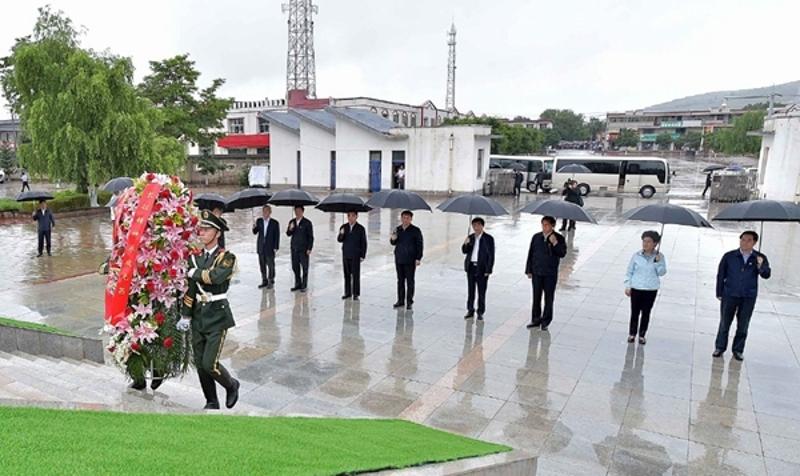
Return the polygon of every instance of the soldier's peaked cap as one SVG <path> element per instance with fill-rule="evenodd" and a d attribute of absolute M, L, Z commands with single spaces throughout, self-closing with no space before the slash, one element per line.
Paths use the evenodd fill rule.
<path fill-rule="evenodd" d="M 201 214 L 201 218 L 199 226 L 203 228 L 214 228 L 221 232 L 229 231 L 226 221 L 222 218 L 215 215 L 207 210 L 203 210 Z"/>

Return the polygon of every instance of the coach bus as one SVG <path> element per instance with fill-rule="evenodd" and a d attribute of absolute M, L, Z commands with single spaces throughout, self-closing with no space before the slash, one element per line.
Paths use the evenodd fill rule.
<path fill-rule="evenodd" d="M 671 177 L 668 163 L 664 158 L 650 157 L 624 156 L 620 157 L 585 156 L 557 156 L 553 165 L 552 184 L 560 188 L 569 178 L 578 181 L 578 190 L 584 196 L 593 191 L 607 191 L 623 193 L 638 193 L 644 198 L 650 198 L 657 193 L 667 193 L 670 187 Z M 558 172 L 568 165 L 575 165 L 585 167 L 584 171 L 574 172 Z"/>
<path fill-rule="evenodd" d="M 549 156 L 522 156 L 500 155 L 490 155 L 489 168 L 506 169 L 517 168 L 521 165 L 526 168 L 520 169 L 525 175 L 525 179 L 524 183 L 530 192 L 535 192 L 538 187 L 546 192 L 551 191 L 551 179 L 553 168 L 554 158 Z M 537 184 L 537 175 L 541 182 Z"/>

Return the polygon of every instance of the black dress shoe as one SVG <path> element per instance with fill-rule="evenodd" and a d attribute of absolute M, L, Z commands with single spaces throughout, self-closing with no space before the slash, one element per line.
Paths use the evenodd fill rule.
<path fill-rule="evenodd" d="M 272 289 L 274 288 L 274 284 L 272 283 L 270 283 L 266 285 L 266 289 Z"/>
<path fill-rule="evenodd" d="M 544 324 L 540 326 L 542 331 L 547 331 L 549 327 L 549 324 Z"/>
<path fill-rule="evenodd" d="M 266 288 L 269 286 L 268 283 L 262 282 L 258 287 L 259 289 Z"/>
<path fill-rule="evenodd" d="M 359 296 L 357 295 L 355 295 L 351 298 L 355 301 L 358 301 L 359 300 Z"/>
<path fill-rule="evenodd" d="M 717 358 L 722 357 L 724 351 L 720 350 L 716 350 L 712 353 L 712 357 Z"/>
<path fill-rule="evenodd" d="M 348 295 L 344 295 L 340 298 L 343 300 L 345 300 L 351 298 L 351 295 L 347 294 Z"/>
<path fill-rule="evenodd" d="M 239 380 L 233 379 L 233 388 L 227 391 L 226 400 L 226 407 L 229 409 L 234 407 L 238 400 L 239 396 L 239 391 L 240 385 Z"/>
<path fill-rule="evenodd" d="M 207 402 L 204 407 L 203 409 L 206 410 L 219 410 L 220 406 L 218 402 Z"/>
<path fill-rule="evenodd" d="M 413 308 L 413 307 L 412 303 L 408 303 L 406 306 L 407 311 L 408 310 L 412 310 Z"/>
<path fill-rule="evenodd" d="M 526 328 L 531 329 L 539 327 L 541 325 L 541 321 L 539 320 L 532 320 L 526 327 Z"/>
<path fill-rule="evenodd" d="M 299 286 L 294 286 L 289 290 L 293 292 L 298 290 L 301 289 Z"/>
<path fill-rule="evenodd" d="M 393 304 L 393 308 L 400 308 L 404 306 L 406 304 L 403 302 L 399 301 Z"/>
<path fill-rule="evenodd" d="M 464 315 L 464 319 L 469 319 L 474 317 L 474 311 L 469 311 Z"/>
<path fill-rule="evenodd" d="M 738 361 L 743 361 L 743 354 L 738 352 L 733 352 L 733 354 L 734 358 Z"/>
<path fill-rule="evenodd" d="M 477 320 L 479 321 L 483 321 L 483 313 L 478 313 L 477 316 Z"/>
<path fill-rule="evenodd" d="M 303 287 L 298 290 L 302 293 L 308 292 L 307 291 L 307 287 Z"/>
<path fill-rule="evenodd" d="M 129 388 L 136 390 L 142 390 L 146 389 L 147 385 L 145 380 L 134 380 L 129 386 Z"/>

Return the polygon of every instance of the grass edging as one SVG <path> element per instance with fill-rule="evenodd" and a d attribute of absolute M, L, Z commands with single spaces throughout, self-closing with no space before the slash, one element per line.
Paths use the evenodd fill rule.
<path fill-rule="evenodd" d="M 35 331 L 66 336 L 75 337 L 75 334 L 71 333 L 68 331 L 42 324 L 18 320 L 0 316 L 0 326 L 10 327 L 20 329 L 35 330 Z"/>
<path fill-rule="evenodd" d="M 64 330 L 41 324 L 0 317 L 0 351 L 7 352 L 21 352 L 33 355 L 45 355 L 56 358 L 65 357 L 77 360 L 88 360 L 104 364 L 104 352 L 102 340 L 81 337 Z"/>

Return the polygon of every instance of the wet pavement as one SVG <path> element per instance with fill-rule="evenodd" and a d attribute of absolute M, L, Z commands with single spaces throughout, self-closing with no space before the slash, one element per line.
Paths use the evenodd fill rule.
<path fill-rule="evenodd" d="M 762 250 L 772 260 L 773 277 L 760 283 L 760 294 L 751 325 L 744 362 L 711 358 L 719 311 L 713 288 L 718 260 L 724 251 L 735 248 L 745 224 L 716 223 L 713 230 L 668 226 L 662 246 L 669 268 L 654 309 L 646 347 L 626 343 L 629 304 L 621 284 L 630 255 L 640 247 L 640 232 L 659 226 L 620 220 L 622 212 L 648 202 L 636 196 L 587 196 L 586 208 L 601 224 L 581 224 L 568 237 L 569 253 L 563 261 L 556 295 L 554 320 L 548 332 L 524 328 L 530 317 L 530 282 L 523 273 L 530 235 L 539 230 L 538 216 L 520 215 L 487 219 L 487 231 L 496 238 L 496 269 L 489 282 L 485 322 L 464 321 L 466 286 L 460 247 L 468 228 L 467 216 L 418 212 L 414 220 L 426 237 L 425 259 L 418 271 L 414 311 L 394 310 L 395 279 L 388 234 L 399 218 L 390 210 L 363 213 L 360 220 L 368 229 L 369 251 L 362 268 L 362 300 L 344 302 L 340 254 L 335 234 L 344 217 L 308 210 L 317 235 L 307 295 L 289 292 L 292 282 L 286 238 L 276 259 L 277 285 L 271 292 L 257 289 L 260 278 L 251 227 L 255 214 L 249 211 L 230 214 L 229 248 L 239 257 L 239 271 L 228 295 L 238 324 L 228 335 L 223 360 L 243 382 L 242 403 L 272 413 L 354 416 L 401 417 L 467 435 L 504 443 L 538 455 L 538 474 L 800 474 L 800 360 L 800 278 L 792 271 L 800 265 L 800 225 L 766 224 Z M 110 225 L 105 218 L 60 220 L 54 232 L 54 257 L 35 259 L 35 231 L 32 225 L 0 226 L 0 242 L 10 267 L 0 278 L 0 314 L 40 322 L 94 336 L 101 327 L 103 277 L 94 274 L 109 245 Z M 706 164 L 681 162 L 669 200 L 712 216 L 722 207 L 699 199 L 703 177 L 692 173 Z M 520 200 L 499 198 L 508 209 L 518 209 L 537 195 L 524 193 Z M 290 209 L 277 207 L 273 216 L 285 227 Z M 191 375 L 181 382 L 200 389 Z M 120 375 L 118 392 L 125 393 L 125 383 Z M 158 392 L 170 394 L 169 381 Z M 444 197 L 429 197 L 433 206 Z"/>

